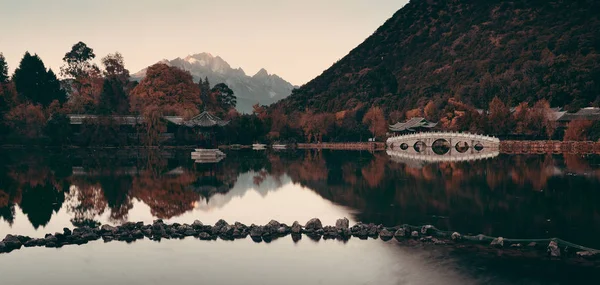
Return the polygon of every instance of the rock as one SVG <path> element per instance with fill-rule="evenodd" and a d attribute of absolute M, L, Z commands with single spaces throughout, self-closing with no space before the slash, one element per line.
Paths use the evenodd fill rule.
<path fill-rule="evenodd" d="M 95 240 L 99 239 L 99 237 L 96 233 L 90 232 L 83 234 L 81 237 L 86 240 L 89 241 Z"/>
<path fill-rule="evenodd" d="M 202 228 L 203 224 L 201 221 L 197 220 L 196 220 L 192 223 L 192 227 L 195 229 L 197 229 L 197 230 Z"/>
<path fill-rule="evenodd" d="M 63 228 L 63 234 L 66 236 L 70 236 L 72 235 L 72 231 L 68 228 Z"/>
<path fill-rule="evenodd" d="M 437 238 L 433 238 L 432 240 L 435 245 L 445 245 L 446 243 L 445 241 L 436 239 Z"/>
<path fill-rule="evenodd" d="M 537 243 L 535 242 L 531 242 L 526 246 L 531 247 L 536 247 L 537 245 Z"/>
<path fill-rule="evenodd" d="M 322 229 L 322 225 L 321 221 L 317 218 L 313 218 L 306 223 L 305 228 L 307 230 L 311 231 L 315 231 L 321 229 Z"/>
<path fill-rule="evenodd" d="M 457 232 L 453 232 L 451 236 L 451 239 L 454 241 L 458 241 L 462 240 L 462 236 L 461 234 Z"/>
<path fill-rule="evenodd" d="M 576 253 L 577 256 L 588 259 L 595 259 L 599 257 L 600 257 L 600 252 L 586 251 L 581 251 Z"/>
<path fill-rule="evenodd" d="M 254 226 L 250 228 L 250 233 L 249 233 L 252 238 L 257 237 L 262 237 L 264 233 L 263 227 L 261 226 Z"/>
<path fill-rule="evenodd" d="M 2 253 L 8 250 L 6 246 L 3 242 L 0 242 L 0 253 Z"/>
<path fill-rule="evenodd" d="M 295 221 L 293 224 L 291 229 L 292 233 L 297 234 L 301 233 L 302 231 L 302 226 L 297 222 L 299 221 Z"/>
<path fill-rule="evenodd" d="M 338 229 L 348 229 L 349 227 L 349 220 L 345 217 L 342 219 L 337 219 L 335 227 Z"/>
<path fill-rule="evenodd" d="M 144 233 L 141 230 L 137 229 L 133 231 L 132 232 L 131 234 L 134 238 L 139 239 L 140 239 L 144 237 Z"/>
<path fill-rule="evenodd" d="M 51 235 L 46 235 L 45 239 L 46 243 L 57 243 L 58 241 L 58 240 L 55 236 Z"/>
<path fill-rule="evenodd" d="M 415 238 L 419 237 L 419 232 L 415 231 L 412 231 L 411 233 L 411 237 Z"/>
<path fill-rule="evenodd" d="M 422 225 L 421 231 L 420 231 L 422 235 L 431 235 L 433 233 L 434 227 L 431 225 L 424 225 L 423 227 Z"/>
<path fill-rule="evenodd" d="M 301 241 L 302 235 L 298 233 L 293 233 L 291 234 L 293 242 L 295 243 L 299 241 L 300 239 Z"/>
<path fill-rule="evenodd" d="M 380 237 L 383 241 L 387 241 L 393 238 L 394 235 L 395 234 L 388 230 L 389 229 L 384 228 L 384 229 L 380 231 L 379 235 Z"/>
<path fill-rule="evenodd" d="M 277 230 L 277 234 L 282 235 L 286 235 L 288 232 L 286 227 L 280 226 Z"/>
<path fill-rule="evenodd" d="M 32 239 L 28 241 L 23 244 L 26 247 L 33 247 L 38 246 L 38 241 L 34 239 Z"/>
<path fill-rule="evenodd" d="M 406 234 L 407 232 L 405 228 L 401 227 L 394 233 L 394 237 L 398 240 L 402 240 L 401 239 L 406 237 Z"/>
<path fill-rule="evenodd" d="M 218 220 L 215 224 L 213 228 L 217 228 L 218 230 L 219 232 L 220 230 L 220 229 L 226 226 L 229 226 L 229 224 L 225 221 L 223 219 L 219 219 L 221 220 Z"/>
<path fill-rule="evenodd" d="M 490 242 L 490 246 L 497 247 L 499 248 L 504 247 L 504 239 L 503 237 L 500 237 L 493 239 L 491 243 Z"/>
<path fill-rule="evenodd" d="M 9 250 L 20 249 L 22 246 L 22 242 L 17 238 L 19 237 L 15 236 L 8 234 L 2 241 L 7 249 Z"/>
<path fill-rule="evenodd" d="M 549 246 L 548 244 L 547 250 L 548 254 L 552 257 L 560 257 L 561 255 L 560 249 L 555 241 L 550 241 Z"/>
<path fill-rule="evenodd" d="M 102 236 L 102 238 L 104 241 L 105 242 L 109 242 L 114 240 L 114 237 L 112 236 Z"/>
<path fill-rule="evenodd" d="M 201 240 L 210 240 L 211 238 L 211 236 L 209 234 L 205 232 L 201 232 L 198 236 Z"/>
<path fill-rule="evenodd" d="M 277 229 L 281 226 L 280 223 L 275 220 L 271 220 L 267 225 L 271 227 L 272 228 Z"/>
<path fill-rule="evenodd" d="M 514 244 L 511 244 L 510 247 L 513 248 L 521 248 L 522 246 L 522 244 L 518 243 Z"/>
<path fill-rule="evenodd" d="M 368 236 L 375 238 L 377 238 L 379 234 L 380 228 L 382 228 L 382 226 L 380 224 L 379 226 L 371 223 L 372 224 L 367 225 L 367 230 Z"/>
<path fill-rule="evenodd" d="M 102 225 L 100 229 L 101 233 L 115 233 L 117 232 L 117 228 L 109 225 Z"/>

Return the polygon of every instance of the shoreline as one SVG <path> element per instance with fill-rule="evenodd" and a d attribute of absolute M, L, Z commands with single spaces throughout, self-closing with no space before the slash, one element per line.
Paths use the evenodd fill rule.
<path fill-rule="evenodd" d="M 441 231 L 430 225 L 420 226 L 402 225 L 391 227 L 380 225 L 359 223 L 349 226 L 349 220 L 345 218 L 337 220 L 335 226 L 323 226 L 319 218 L 312 218 L 304 226 L 295 221 L 291 226 L 272 220 L 263 226 L 254 224 L 247 226 L 238 222 L 230 224 L 221 219 L 213 225 L 205 225 L 196 219 L 192 224 L 166 224 L 160 219 L 150 224 L 128 222 L 119 226 L 103 225 L 95 228 L 85 227 L 70 229 L 65 227 L 62 233 L 46 234 L 44 238 L 35 238 L 24 236 L 7 235 L 0 243 L 0 253 L 8 253 L 26 247 L 37 247 L 58 248 L 69 245 L 81 245 L 101 239 L 105 242 L 122 241 L 129 243 L 144 239 L 159 241 L 163 239 L 180 239 L 191 237 L 201 240 L 228 240 L 245 239 L 249 236 L 255 243 L 268 242 L 291 235 L 293 241 L 297 242 L 305 236 L 315 241 L 334 239 L 343 242 L 355 237 L 361 240 L 378 239 L 387 242 L 394 240 L 399 243 L 412 245 L 423 244 L 447 247 L 463 251 L 481 253 L 494 257 L 508 257 L 570 263 L 579 266 L 600 268 L 600 251 L 580 246 L 558 239 L 510 239 L 480 235 L 463 235 L 457 232 Z"/>
<path fill-rule="evenodd" d="M 509 140 L 505 141 L 501 141 L 498 149 L 501 154 L 559 154 L 563 153 L 570 154 L 600 154 L 600 142 L 586 141 L 573 141 L 531 140 Z M 288 144 L 289 147 L 284 149 L 276 149 L 277 151 L 296 150 L 336 150 L 359 151 L 385 151 L 387 148 L 385 142 L 335 142 L 333 143 L 306 143 Z M 60 146 L 38 145 L 0 145 L 0 149 L 53 149 L 76 150 L 74 149 L 105 150 L 119 149 L 128 150 L 192 150 L 198 147 L 193 145 L 177 146 L 83 146 L 70 145 Z M 220 145 L 218 149 L 237 150 L 252 150 L 252 145 Z"/>

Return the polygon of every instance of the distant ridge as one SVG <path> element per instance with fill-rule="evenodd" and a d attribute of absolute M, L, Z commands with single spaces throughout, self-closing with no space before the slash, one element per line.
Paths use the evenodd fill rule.
<path fill-rule="evenodd" d="M 254 104 L 268 105 L 286 97 L 290 95 L 294 86 L 290 83 L 275 74 L 269 74 L 264 68 L 260 70 L 253 76 L 248 76 L 241 68 L 233 69 L 223 58 L 207 53 L 199 53 L 182 58 L 178 58 L 171 60 L 164 59 L 158 62 L 190 71 L 196 82 L 201 78 L 207 77 L 212 86 L 221 83 L 226 83 L 234 92 L 237 97 L 237 111 L 244 113 L 250 113 Z M 145 77 L 147 68 L 145 68 L 132 75 L 132 79 L 136 80 L 140 80 Z"/>

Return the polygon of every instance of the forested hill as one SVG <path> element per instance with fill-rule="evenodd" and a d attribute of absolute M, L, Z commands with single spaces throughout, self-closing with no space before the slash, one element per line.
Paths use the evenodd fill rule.
<path fill-rule="evenodd" d="M 333 112 L 352 109 L 360 103 L 380 105 L 386 112 L 397 110 L 402 111 L 424 106 L 428 101 L 445 102 L 452 97 L 479 108 L 486 108 L 495 95 L 512 107 L 523 101 L 531 102 L 546 98 L 554 106 L 580 107 L 600 104 L 600 1 L 594 0 L 535 0 L 493 1 L 458 0 L 452 1 L 412 0 L 361 44 L 319 76 L 297 90 L 289 97 L 277 103 L 289 112 L 308 108 L 323 112 Z"/>

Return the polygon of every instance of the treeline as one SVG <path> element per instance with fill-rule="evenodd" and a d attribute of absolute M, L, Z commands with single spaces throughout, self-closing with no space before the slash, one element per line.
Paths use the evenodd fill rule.
<path fill-rule="evenodd" d="M 93 50 L 84 43 L 79 41 L 63 58 L 64 64 L 59 71 L 64 80 L 59 80 L 53 70 L 47 69 L 38 55 L 26 52 L 11 77 L 8 73 L 8 67 L 4 56 L 0 53 L 0 139 L 5 143 L 34 143 L 69 144 L 72 136 L 67 114 L 110 115 L 142 115 L 148 120 L 143 123 L 141 132 L 148 134 L 160 132 L 164 125 L 155 121 L 162 116 L 175 115 L 190 118 L 204 109 L 225 117 L 230 113 L 235 113 L 236 98 L 232 90 L 224 82 L 211 87 L 207 79 L 195 83 L 188 72 L 162 64 L 157 64 L 149 68 L 145 79 L 140 82 L 131 81 L 129 71 L 125 68 L 123 56 L 119 53 L 109 54 L 101 59 L 102 68 L 93 63 L 96 56 Z M 116 121 L 108 119 L 94 122 L 86 122 L 86 129 L 90 136 L 94 134 L 98 135 L 97 143 L 114 140 L 110 135 L 119 133 L 121 128 Z M 144 143 L 154 144 L 156 140 L 150 139 Z M 95 144 L 92 136 L 86 140 Z"/>

